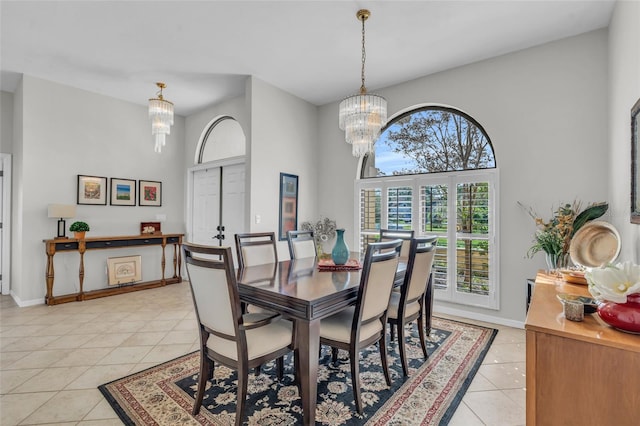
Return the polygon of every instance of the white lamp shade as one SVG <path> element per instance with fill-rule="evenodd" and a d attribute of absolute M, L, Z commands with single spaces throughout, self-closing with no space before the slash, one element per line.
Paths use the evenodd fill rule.
<path fill-rule="evenodd" d="M 76 205 L 52 204 L 48 204 L 48 217 L 51 218 L 59 218 L 59 219 L 75 217 L 76 213 Z"/>

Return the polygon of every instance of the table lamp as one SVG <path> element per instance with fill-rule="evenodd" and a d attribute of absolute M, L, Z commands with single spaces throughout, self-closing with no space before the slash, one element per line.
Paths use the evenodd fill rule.
<path fill-rule="evenodd" d="M 76 214 L 76 205 L 50 204 L 48 206 L 48 218 L 59 218 L 58 223 L 57 234 L 57 238 L 66 238 L 66 224 L 64 219 L 74 217 Z"/>

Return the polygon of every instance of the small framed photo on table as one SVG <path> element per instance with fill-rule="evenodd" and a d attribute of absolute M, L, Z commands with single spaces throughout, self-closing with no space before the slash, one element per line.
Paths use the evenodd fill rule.
<path fill-rule="evenodd" d="M 141 227 L 140 225 L 141 231 L 141 235 L 162 235 L 161 228 L 161 223 L 159 222 L 141 222 Z"/>
<path fill-rule="evenodd" d="M 139 206 L 161 206 L 162 196 L 162 183 L 158 181 L 153 181 L 139 180 Z"/>
<path fill-rule="evenodd" d="M 127 179 L 111 178 L 111 198 L 110 205 L 132 206 L 136 206 L 136 181 Z"/>
<path fill-rule="evenodd" d="M 96 205 L 107 205 L 107 178 L 103 177 L 82 175 L 77 175 L 77 204 Z"/>

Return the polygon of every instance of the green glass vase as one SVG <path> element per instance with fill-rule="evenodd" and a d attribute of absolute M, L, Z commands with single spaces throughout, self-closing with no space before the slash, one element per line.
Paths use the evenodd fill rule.
<path fill-rule="evenodd" d="M 344 229 L 336 229 L 337 237 L 336 242 L 333 248 L 331 253 L 332 259 L 335 265 L 344 265 L 348 261 L 349 257 L 349 249 L 347 245 L 344 240 Z"/>

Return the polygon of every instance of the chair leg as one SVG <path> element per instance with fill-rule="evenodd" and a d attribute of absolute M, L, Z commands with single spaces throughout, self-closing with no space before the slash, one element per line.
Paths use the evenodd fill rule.
<path fill-rule="evenodd" d="M 395 336 L 394 323 L 390 323 L 390 337 L 391 341 L 393 341 L 395 340 Z"/>
<path fill-rule="evenodd" d="M 334 365 L 336 365 L 338 361 L 338 348 L 333 347 L 331 348 L 332 356 L 332 361 Z"/>
<path fill-rule="evenodd" d="M 389 387 L 391 386 L 391 382 L 388 365 L 387 352 L 387 346 L 386 335 L 387 334 L 383 333 L 380 340 L 378 341 L 381 359 L 381 361 L 386 382 Z M 399 344 L 403 343 L 399 341 Z"/>
<path fill-rule="evenodd" d="M 211 376 L 214 368 L 213 361 L 209 360 L 204 353 L 201 352 L 201 356 L 200 369 L 198 381 L 198 386 L 193 408 L 192 411 L 192 415 L 196 415 L 199 414 L 202 403 L 208 377 Z"/>
<path fill-rule="evenodd" d="M 238 377 L 237 402 L 236 414 L 235 423 L 236 426 L 241 426 L 244 415 L 244 408 L 246 401 L 247 392 L 248 386 L 248 371 L 240 366 L 237 371 Z"/>
<path fill-rule="evenodd" d="M 277 371 L 277 375 L 278 381 L 282 381 L 283 377 L 284 365 L 284 357 L 280 357 L 276 359 Z"/>
<path fill-rule="evenodd" d="M 260 375 L 261 371 L 261 367 L 263 366 L 260 365 L 256 367 L 255 366 L 254 374 L 256 377 Z"/>
<path fill-rule="evenodd" d="M 420 312 L 420 314 L 417 319 L 417 326 L 419 334 L 422 349 L 425 360 L 427 359 L 428 355 L 426 345 L 425 327 L 423 326 L 424 322 L 423 312 Z"/>
<path fill-rule="evenodd" d="M 361 399 L 360 385 L 359 374 L 359 353 L 357 349 L 352 347 L 349 354 L 351 367 L 352 383 L 353 392 L 356 405 L 357 412 L 362 415 L 363 412 L 363 405 Z"/>
<path fill-rule="evenodd" d="M 404 376 L 409 376 L 408 371 L 408 367 L 406 349 L 405 342 L 404 329 L 404 325 L 403 321 L 400 317 L 397 324 L 398 338 L 398 345 L 403 372 Z"/>

